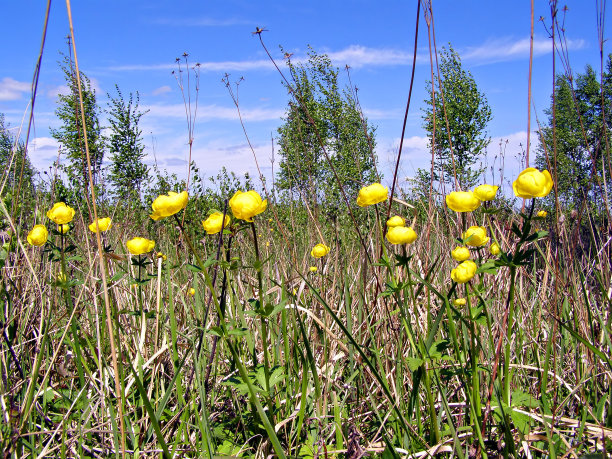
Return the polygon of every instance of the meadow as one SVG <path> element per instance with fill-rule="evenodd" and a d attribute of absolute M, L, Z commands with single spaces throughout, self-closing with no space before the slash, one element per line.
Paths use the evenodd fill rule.
<path fill-rule="evenodd" d="M 88 193 L 73 192 L 71 201 L 51 182 L 27 195 L 9 166 L 3 174 L 1 187 L 0 316 L 0 447 L 5 458 L 36 457 L 291 457 L 295 458 L 426 457 L 605 457 L 612 450 L 611 373 L 612 295 L 611 230 L 605 167 L 599 208 L 586 199 L 580 207 L 567 209 L 559 198 L 555 158 L 546 170 L 529 167 L 510 179 L 511 191 L 481 180 L 473 188 L 442 191 L 431 186 L 427 197 L 413 195 L 393 185 L 370 182 L 351 188 L 338 182 L 339 201 L 333 203 L 275 190 L 225 174 L 212 190 L 193 174 L 191 182 L 160 176 L 144 199 L 125 200 L 96 196 L 86 132 L 83 155 L 88 161 Z M 314 181 L 307 188 L 317 190 L 325 184 Z"/>

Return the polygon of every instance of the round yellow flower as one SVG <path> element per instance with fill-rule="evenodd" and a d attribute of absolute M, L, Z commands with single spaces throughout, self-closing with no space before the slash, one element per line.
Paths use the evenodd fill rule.
<path fill-rule="evenodd" d="M 471 255 L 469 250 L 467 247 L 459 246 L 457 247 L 451 251 L 451 254 L 452 258 L 458 262 L 461 262 L 466 260 L 470 258 Z"/>
<path fill-rule="evenodd" d="M 44 225 L 39 224 L 34 226 L 32 230 L 27 234 L 27 240 L 30 245 L 37 246 L 41 246 L 45 244 L 47 240 L 48 236 L 48 231 Z"/>
<path fill-rule="evenodd" d="M 468 212 L 476 210 L 480 206 L 481 202 L 472 191 L 453 191 L 447 195 L 445 199 L 448 207 L 452 210 L 458 212 Z"/>
<path fill-rule="evenodd" d="M 186 190 L 179 193 L 171 191 L 166 195 L 161 195 L 156 198 L 152 204 L 153 213 L 149 216 L 154 220 L 158 220 L 175 214 L 187 206 L 188 198 L 188 194 Z"/>
<path fill-rule="evenodd" d="M 357 205 L 361 207 L 364 207 L 376 204 L 384 201 L 388 199 L 388 188 L 379 183 L 375 183 L 361 189 L 358 194 Z"/>
<path fill-rule="evenodd" d="M 318 269 L 316 266 L 312 266 L 309 268 L 310 272 L 315 273 L 319 270 Z"/>
<path fill-rule="evenodd" d="M 392 244 L 410 244 L 417 240 L 418 234 L 410 227 L 396 226 L 388 229 L 386 235 L 386 239 Z"/>
<path fill-rule="evenodd" d="M 513 191 L 517 197 L 529 199 L 529 198 L 544 197 L 548 195 L 552 189 L 553 183 L 550 173 L 546 170 L 542 172 L 534 168 L 527 168 L 522 171 L 513 183 Z"/>
<path fill-rule="evenodd" d="M 401 227 L 405 226 L 405 219 L 397 215 L 392 217 L 386 222 L 387 227 L 395 227 L 399 226 Z"/>
<path fill-rule="evenodd" d="M 476 273 L 477 267 L 476 263 L 471 260 L 466 260 L 461 263 L 455 268 L 451 272 L 451 279 L 457 283 L 465 283 L 472 279 Z"/>
<path fill-rule="evenodd" d="M 57 231 L 62 234 L 66 234 L 70 229 L 70 225 L 68 224 L 62 224 L 57 226 Z"/>
<path fill-rule="evenodd" d="M 488 243 L 491 238 L 487 237 L 486 230 L 484 227 L 476 226 L 472 226 L 463 233 L 462 238 L 465 244 L 472 247 L 479 247 L 484 245 Z"/>
<path fill-rule="evenodd" d="M 453 303 L 456 306 L 462 306 L 466 305 L 467 301 L 466 298 L 458 298 L 454 300 Z"/>
<path fill-rule="evenodd" d="M 97 221 L 99 230 L 102 232 L 108 231 L 112 226 L 111 218 L 110 217 L 106 217 L 104 218 L 98 218 Z M 88 227 L 91 232 L 96 233 L 96 223 L 94 220 Z"/>
<path fill-rule="evenodd" d="M 547 211 L 543 210 L 541 210 L 537 212 L 537 217 L 545 218 L 547 215 Z"/>
<path fill-rule="evenodd" d="M 490 246 L 489 249 L 490 253 L 494 256 L 500 255 L 501 249 L 498 243 L 497 242 L 493 242 Z"/>
<path fill-rule="evenodd" d="M 59 202 L 54 204 L 53 208 L 47 212 L 47 217 L 51 220 L 58 225 L 66 224 L 70 222 L 74 217 L 75 213 L 74 209 L 68 206 L 63 202 Z"/>
<path fill-rule="evenodd" d="M 207 233 L 207 234 L 211 235 L 219 233 L 223 227 L 224 228 L 228 226 L 231 220 L 227 213 L 223 219 L 223 213 L 217 211 L 211 214 L 206 220 L 202 222 L 203 227 Z"/>
<path fill-rule="evenodd" d="M 311 251 L 311 256 L 315 258 L 321 258 L 325 256 L 329 253 L 330 249 L 331 248 L 327 246 L 324 244 L 320 243 L 316 245 L 315 245 Z"/>
<path fill-rule="evenodd" d="M 248 222 L 252 222 L 253 217 L 265 211 L 267 207 L 267 199 L 262 201 L 261 195 L 255 191 L 251 190 L 246 192 L 238 191 L 232 197 L 229 202 L 232 212 L 235 218 L 247 221 Z"/>
<path fill-rule="evenodd" d="M 126 247 L 132 255 L 138 255 L 149 252 L 153 249 L 155 245 L 155 241 L 151 240 L 141 237 L 136 237 L 126 242 Z"/>
<path fill-rule="evenodd" d="M 189 294 L 187 295 L 194 296 L 196 292 L 194 288 L 190 288 L 187 293 Z"/>
<path fill-rule="evenodd" d="M 490 201 L 494 199 L 496 194 L 499 187 L 486 184 L 484 184 L 475 188 L 473 192 L 476 197 L 481 201 Z"/>

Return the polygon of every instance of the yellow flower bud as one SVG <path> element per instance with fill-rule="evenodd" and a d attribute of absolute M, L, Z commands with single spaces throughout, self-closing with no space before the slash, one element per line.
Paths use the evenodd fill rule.
<path fill-rule="evenodd" d="M 453 191 L 446 196 L 445 200 L 448 207 L 452 210 L 458 212 L 468 212 L 476 210 L 480 206 L 481 202 L 472 191 Z"/>
<path fill-rule="evenodd" d="M 51 220 L 58 225 L 66 224 L 70 222 L 74 217 L 75 213 L 74 209 L 68 206 L 63 202 L 59 202 L 54 204 L 53 208 L 47 212 L 47 217 Z"/>
<path fill-rule="evenodd" d="M 312 266 L 309 268 L 310 272 L 315 273 L 319 270 L 318 269 L 316 266 Z"/>
<path fill-rule="evenodd" d="M 126 242 L 126 246 L 129 252 L 133 255 L 138 255 L 149 252 L 155 247 L 155 242 L 142 237 L 136 237 Z"/>
<path fill-rule="evenodd" d="M 469 259 L 471 255 L 469 250 L 467 247 L 459 246 L 457 247 L 451 251 L 451 255 L 453 259 L 459 262 L 465 261 L 465 260 Z"/>
<path fill-rule="evenodd" d="M 229 202 L 232 212 L 235 218 L 247 221 L 248 222 L 252 222 L 253 217 L 265 211 L 267 207 L 267 199 L 262 201 L 261 195 L 255 191 L 251 190 L 246 192 L 238 191 L 232 197 Z"/>
<path fill-rule="evenodd" d="M 66 234 L 70 229 L 70 225 L 68 224 L 61 224 L 57 226 L 57 231 L 62 234 Z"/>
<path fill-rule="evenodd" d="M 497 242 L 493 242 L 490 246 L 489 249 L 490 253 L 494 256 L 500 255 L 501 249 L 498 243 Z"/>
<path fill-rule="evenodd" d="M 397 215 L 392 217 L 386 222 L 387 227 L 405 226 L 405 219 Z"/>
<path fill-rule="evenodd" d="M 486 234 L 486 230 L 484 227 L 476 226 L 472 226 L 463 233 L 462 237 L 466 245 L 473 247 L 479 247 L 484 245 L 488 243 L 490 238 Z"/>
<path fill-rule="evenodd" d="M 320 243 L 316 245 L 315 245 L 311 251 L 311 256 L 315 258 L 321 258 L 325 256 L 329 253 L 330 249 L 331 248 L 327 246 L 324 244 Z"/>
<path fill-rule="evenodd" d="M 108 231 L 112 226 L 111 218 L 110 217 L 106 217 L 104 218 L 98 218 L 97 221 L 99 230 L 102 232 Z M 91 232 L 96 233 L 96 223 L 94 220 L 88 227 Z"/>
<path fill-rule="evenodd" d="M 461 263 L 455 268 L 451 272 L 451 279 L 457 283 L 465 283 L 472 279 L 476 273 L 477 267 L 476 263 L 471 260 L 466 260 Z"/>
<path fill-rule="evenodd" d="M 171 191 L 166 195 L 161 195 L 156 198 L 152 204 L 153 213 L 149 216 L 154 220 L 158 220 L 175 214 L 187 206 L 188 198 L 188 194 L 186 190 L 179 193 Z"/>
<path fill-rule="evenodd" d="M 467 304 L 466 298 L 458 298 L 454 300 L 453 303 L 456 306 L 463 306 Z"/>
<path fill-rule="evenodd" d="M 162 252 L 158 252 L 157 255 L 158 260 L 160 258 L 163 260 L 161 261 L 166 261 L 167 259 L 167 255 L 166 255 Z"/>
<path fill-rule="evenodd" d="M 189 294 L 187 295 L 194 296 L 196 292 L 194 288 L 190 288 L 187 293 Z"/>
<path fill-rule="evenodd" d="M 476 197 L 481 201 L 490 201 L 494 199 L 496 194 L 499 187 L 486 184 L 484 184 L 475 188 L 473 192 Z"/>
<path fill-rule="evenodd" d="M 222 228 L 226 227 L 230 224 L 231 218 L 226 214 L 224 219 L 223 213 L 219 212 L 214 212 L 204 221 L 202 223 L 203 227 L 207 233 L 207 234 L 212 235 L 220 232 Z"/>
<path fill-rule="evenodd" d="M 410 244 L 417 240 L 418 234 L 410 227 L 396 226 L 389 228 L 386 234 L 386 238 L 390 243 L 395 245 L 402 244 Z"/>
<path fill-rule="evenodd" d="M 45 244 L 47 240 L 48 236 L 48 231 L 44 225 L 39 224 L 34 226 L 32 230 L 27 234 L 27 240 L 30 245 L 37 246 L 41 246 Z"/>
<path fill-rule="evenodd" d="M 537 212 L 537 217 L 545 218 L 547 215 L 547 211 L 543 210 L 541 210 Z"/>
<path fill-rule="evenodd" d="M 382 202 L 388 199 L 388 188 L 379 183 L 375 183 L 360 189 L 357 200 L 357 205 L 361 207 L 365 207 Z"/>
<path fill-rule="evenodd" d="M 513 183 L 513 191 L 517 197 L 529 199 L 529 198 L 544 197 L 548 195 L 552 189 L 553 183 L 550 173 L 546 170 L 542 172 L 534 168 L 527 168 L 522 171 Z"/>

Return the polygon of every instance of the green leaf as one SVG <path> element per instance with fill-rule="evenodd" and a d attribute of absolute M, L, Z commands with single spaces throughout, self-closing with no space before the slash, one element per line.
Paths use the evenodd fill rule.
<path fill-rule="evenodd" d="M 407 361 L 410 371 L 414 372 L 424 364 L 424 360 L 419 358 L 409 357 L 408 357 Z"/>

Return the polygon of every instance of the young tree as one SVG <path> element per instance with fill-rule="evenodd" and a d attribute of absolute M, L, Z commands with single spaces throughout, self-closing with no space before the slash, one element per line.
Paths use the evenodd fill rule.
<path fill-rule="evenodd" d="M 484 94 L 479 92 L 475 81 L 471 73 L 463 69 L 459 55 L 450 44 L 448 48 L 443 47 L 440 56 L 440 80 L 435 76 L 435 104 L 431 95 L 431 82 L 427 83 L 429 97 L 426 101 L 426 107 L 423 111 L 424 127 L 428 133 L 430 148 L 433 141 L 434 127 L 435 122 L 435 159 L 434 178 L 437 182 L 454 183 L 455 173 L 459 188 L 464 190 L 473 186 L 485 169 L 476 165 L 483 155 L 490 141 L 486 131 L 486 126 L 492 118 L 491 109 Z"/>
<path fill-rule="evenodd" d="M 89 185 L 88 166 L 86 156 L 85 142 L 78 87 L 75 71 L 69 58 L 65 57 L 60 65 L 68 87 L 68 94 L 59 94 L 56 114 L 63 124 L 57 129 L 51 129 L 51 134 L 60 144 L 60 153 L 66 156 L 68 164 L 63 167 L 67 175 L 75 197 L 88 195 Z M 95 92 L 88 77 L 81 71 L 80 76 L 82 86 L 83 108 L 94 186 L 99 182 L 104 152 L 104 145 L 99 118 L 100 109 L 97 105 Z"/>
<path fill-rule="evenodd" d="M 142 131 L 139 127 L 140 118 L 148 112 L 139 111 L 139 95 L 137 91 L 135 97 L 130 93 L 129 98 L 125 100 L 118 86 L 115 85 L 117 96 L 113 97 L 109 94 L 109 99 L 107 112 L 109 116 L 110 132 L 108 139 L 108 145 L 111 161 L 109 176 L 110 181 L 114 188 L 115 195 L 123 202 L 140 202 L 142 185 L 148 180 L 149 170 L 143 161 L 145 155 L 142 140 Z"/>
<path fill-rule="evenodd" d="M 580 207 L 584 201 L 591 203 L 593 210 L 600 208 L 604 197 L 604 172 L 608 164 L 609 152 L 605 151 L 612 140 L 610 133 L 612 126 L 612 53 L 608 58 L 607 64 L 603 77 L 603 89 L 598 76 L 591 66 L 587 66 L 584 74 L 578 74 L 572 81 L 565 75 L 556 76 L 555 88 L 554 109 L 556 121 L 556 129 L 553 137 L 553 100 L 551 96 L 551 107 L 546 111 L 548 122 L 541 132 L 540 143 L 536 158 L 536 167 L 543 169 L 550 169 L 556 181 L 559 201 L 565 209 Z"/>
<path fill-rule="evenodd" d="M 24 143 L 16 138 L 9 130 L 9 125 L 5 121 L 4 114 L 0 113 L 0 165 L 1 175 L 0 186 L 4 186 L 5 196 L 11 196 L 19 190 L 20 196 L 16 200 L 25 202 L 34 195 L 33 178 L 35 171 L 27 157 Z"/>
<path fill-rule="evenodd" d="M 293 82 L 290 100 L 283 125 L 278 129 L 281 160 L 277 183 L 278 189 L 286 189 L 302 194 L 311 202 L 325 202 L 327 207 L 336 209 L 343 200 L 341 195 L 340 184 L 348 195 L 355 196 L 361 186 L 378 180 L 374 150 L 374 136 L 375 128 L 363 119 L 354 96 L 348 87 L 341 92 L 338 81 L 338 69 L 333 66 L 328 56 L 311 50 L 306 64 L 297 64 L 287 61 Z M 332 168 L 336 171 L 340 185 L 334 174 Z"/>

